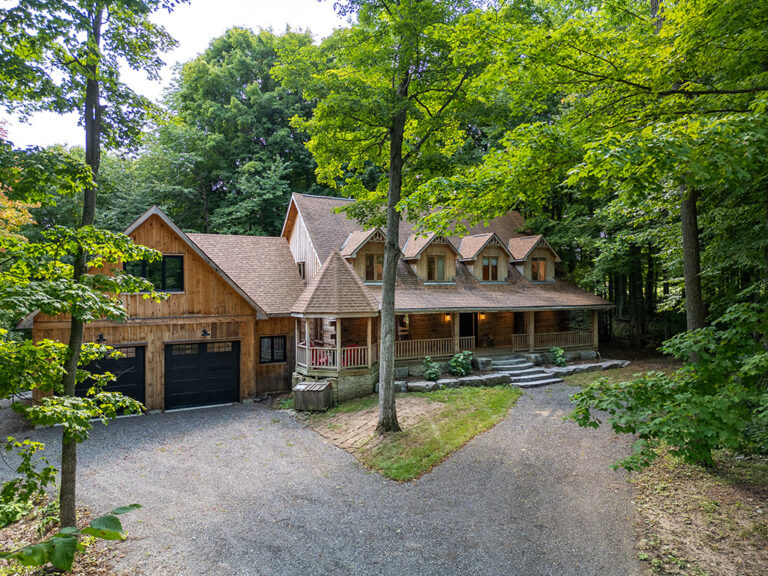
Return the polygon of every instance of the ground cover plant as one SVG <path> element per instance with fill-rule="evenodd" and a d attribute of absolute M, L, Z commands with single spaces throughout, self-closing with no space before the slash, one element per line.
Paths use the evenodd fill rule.
<path fill-rule="evenodd" d="M 344 403 L 324 413 L 307 416 L 311 427 L 336 444 L 352 453 L 364 465 L 396 481 L 407 481 L 419 477 L 440 463 L 478 434 L 491 428 L 503 419 L 522 394 L 519 389 L 506 387 L 461 387 L 428 392 L 397 395 L 398 409 L 403 429 L 399 432 L 385 436 L 375 435 L 377 396 L 371 396 Z M 365 437 L 360 437 L 360 429 L 365 428 Z M 415 404 L 410 412 L 409 404 Z"/>

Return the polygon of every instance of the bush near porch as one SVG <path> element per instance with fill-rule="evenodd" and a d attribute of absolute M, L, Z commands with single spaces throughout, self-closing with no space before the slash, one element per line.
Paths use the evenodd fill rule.
<path fill-rule="evenodd" d="M 418 478 L 440 463 L 478 434 L 491 428 L 503 419 L 522 394 L 520 389 L 499 386 L 495 387 L 465 387 L 397 395 L 397 407 L 402 431 L 382 437 L 374 433 L 378 412 L 378 397 L 374 395 L 344 403 L 322 414 L 314 414 L 308 417 L 311 427 L 329 440 L 353 454 L 363 465 L 393 480 L 406 481 Z M 409 403 L 418 403 L 414 410 L 408 410 Z M 361 427 L 365 436 L 360 436 Z"/>

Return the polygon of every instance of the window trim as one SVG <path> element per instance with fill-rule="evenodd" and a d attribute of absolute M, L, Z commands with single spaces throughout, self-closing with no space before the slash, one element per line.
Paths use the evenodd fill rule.
<path fill-rule="evenodd" d="M 384 254 L 376 252 L 365 253 L 364 274 L 366 284 L 367 283 L 383 283 L 383 276 Z M 368 278 L 368 262 L 369 258 L 373 259 L 373 278 Z M 381 259 L 381 277 L 377 278 L 378 267 L 377 266 L 379 258 Z"/>
<path fill-rule="evenodd" d="M 426 282 L 435 283 L 441 283 L 450 282 L 447 279 L 446 268 L 446 263 L 447 257 L 443 254 L 427 255 L 427 267 Z M 437 278 L 439 269 L 438 263 L 438 259 L 442 259 L 443 263 L 443 278 Z M 434 262 L 434 278 L 430 278 L 430 266 L 431 262 Z"/>
<path fill-rule="evenodd" d="M 262 365 L 283 364 L 288 362 L 288 351 L 287 347 L 288 341 L 287 335 L 264 335 L 259 337 L 259 364 Z M 271 359 L 267 361 L 263 360 L 262 352 L 263 348 L 263 340 L 270 339 L 270 341 L 277 339 L 283 339 L 283 348 L 284 358 L 275 360 L 274 355 L 275 347 L 270 344 L 270 352 Z"/>
<path fill-rule="evenodd" d="M 499 256 L 486 256 L 482 258 L 481 265 L 482 270 L 481 271 L 482 282 L 499 282 Z M 486 266 L 488 270 L 488 278 L 485 278 Z M 495 271 L 495 279 L 493 276 L 492 271 Z M 492 265 L 491 261 L 496 261 Z"/>
<path fill-rule="evenodd" d="M 166 254 L 164 253 L 160 262 L 161 268 L 161 280 L 162 286 L 158 288 L 157 286 L 154 287 L 156 292 L 175 294 L 180 294 L 185 292 L 186 285 L 185 278 L 185 254 Z M 181 262 L 181 289 L 168 289 L 165 287 L 166 283 L 166 258 L 179 258 Z M 141 264 L 142 267 L 140 277 L 148 280 L 148 266 L 156 262 L 149 262 L 145 260 L 130 262 L 123 262 L 123 271 L 127 273 L 127 267 L 131 264 Z"/>
<path fill-rule="evenodd" d="M 306 261 L 298 261 L 297 263 L 297 267 L 300 278 L 304 281 L 306 281 Z"/>
<path fill-rule="evenodd" d="M 536 282 L 547 282 L 547 277 L 548 259 L 544 257 L 536 257 L 531 259 L 531 281 Z M 537 263 L 536 270 L 538 273 L 534 279 L 534 263 Z M 541 272 L 543 267 L 543 275 Z"/>

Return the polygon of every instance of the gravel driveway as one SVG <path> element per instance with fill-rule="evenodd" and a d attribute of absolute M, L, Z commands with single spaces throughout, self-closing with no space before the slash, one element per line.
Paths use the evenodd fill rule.
<path fill-rule="evenodd" d="M 331 445 L 286 413 L 270 411 L 262 404 L 239 405 L 121 419 L 104 428 L 99 425 L 80 452 L 80 499 L 98 514 L 116 505 L 138 502 L 145 507 L 124 517 L 131 538 L 119 547 L 124 556 L 117 568 L 130 574 L 163 575 L 351 574 L 400 575 L 633 575 L 641 572 L 634 548 L 631 492 L 623 474 L 611 471 L 607 465 L 628 450 L 627 442 L 605 431 L 587 431 L 561 419 L 568 411 L 571 388 L 560 385 L 527 391 L 503 422 L 475 439 L 426 476 L 408 484 L 398 484 L 361 468 L 351 455 Z M 40 430 L 28 434 L 47 443 L 52 456 L 58 451 L 58 431 Z"/>

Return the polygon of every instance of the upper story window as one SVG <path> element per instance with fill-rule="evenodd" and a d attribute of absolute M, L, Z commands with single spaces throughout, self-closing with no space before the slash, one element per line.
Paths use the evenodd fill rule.
<path fill-rule="evenodd" d="M 445 256 L 428 256 L 427 265 L 427 280 L 430 281 L 441 282 L 445 281 L 446 276 L 445 273 Z"/>
<path fill-rule="evenodd" d="M 547 258 L 533 258 L 531 261 L 531 279 L 534 281 L 546 281 L 547 277 Z"/>
<path fill-rule="evenodd" d="M 383 266 L 384 258 L 383 254 L 366 254 L 365 259 L 365 280 L 369 282 L 381 282 L 383 278 Z"/>
<path fill-rule="evenodd" d="M 483 281 L 498 281 L 499 277 L 498 272 L 499 272 L 498 265 L 498 257 L 484 257 L 482 260 L 482 277 Z"/>
<path fill-rule="evenodd" d="M 124 270 L 129 274 L 147 279 L 152 283 L 156 291 L 163 292 L 184 292 L 184 279 L 183 256 L 179 255 L 163 255 L 162 260 L 158 260 L 151 262 L 141 261 L 124 263 Z"/>
<path fill-rule="evenodd" d="M 306 263 L 302 261 L 303 262 L 297 262 L 298 273 L 302 280 L 306 281 Z"/>

